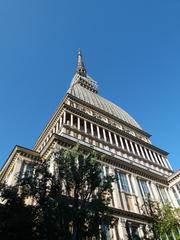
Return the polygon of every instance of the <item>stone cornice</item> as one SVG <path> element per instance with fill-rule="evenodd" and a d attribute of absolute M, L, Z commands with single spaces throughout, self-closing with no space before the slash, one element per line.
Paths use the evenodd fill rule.
<path fill-rule="evenodd" d="M 109 208 L 111 213 L 114 214 L 115 214 L 121 217 L 129 218 L 129 220 L 134 220 L 139 221 L 143 223 L 146 223 L 143 221 L 150 222 L 152 221 L 152 218 L 149 216 L 140 214 L 130 211 L 128 211 L 121 209 L 110 207 Z"/>
<path fill-rule="evenodd" d="M 168 182 L 170 183 L 177 179 L 179 179 L 180 182 L 180 170 L 179 170 L 175 172 L 168 178 Z"/>
<path fill-rule="evenodd" d="M 37 160 L 38 159 L 40 155 L 37 152 L 27 148 L 20 146 L 16 145 L 13 149 L 12 151 L 5 162 L 0 171 L 0 182 L 3 179 L 6 174 L 6 173 L 14 161 L 14 159 L 17 155 L 19 152 L 21 155 L 22 156 L 27 157 L 33 160 Z"/>

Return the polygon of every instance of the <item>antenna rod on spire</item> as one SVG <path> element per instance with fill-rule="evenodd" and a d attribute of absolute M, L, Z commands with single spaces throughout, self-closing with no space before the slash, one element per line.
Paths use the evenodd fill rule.
<path fill-rule="evenodd" d="M 86 70 L 83 60 L 83 59 L 80 48 L 78 49 L 77 64 L 76 72 L 83 76 L 86 76 L 87 71 Z"/>

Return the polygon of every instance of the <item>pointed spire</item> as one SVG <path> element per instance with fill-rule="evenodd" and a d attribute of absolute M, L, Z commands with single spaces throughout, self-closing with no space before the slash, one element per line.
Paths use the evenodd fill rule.
<path fill-rule="evenodd" d="M 80 48 L 79 47 L 78 52 L 77 65 L 76 72 L 83 76 L 86 76 L 87 71 L 86 70 L 86 69 L 84 65 L 83 59 Z"/>

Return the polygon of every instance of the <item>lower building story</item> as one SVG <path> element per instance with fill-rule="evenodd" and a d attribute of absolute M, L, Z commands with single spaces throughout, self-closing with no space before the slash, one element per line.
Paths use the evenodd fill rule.
<path fill-rule="evenodd" d="M 16 146 L 10 155 L 8 160 L 1 173 L 1 177 L 0 181 L 4 181 L 11 185 L 15 184 L 17 176 L 22 175 L 28 172 L 32 172 L 31 163 L 35 160 L 42 158 L 46 159 L 55 151 L 73 146 L 78 142 L 83 150 L 90 151 L 94 150 L 98 153 L 97 157 L 103 155 L 102 168 L 102 173 L 105 175 L 110 174 L 116 176 L 116 180 L 113 184 L 113 194 L 111 204 L 113 214 L 117 220 L 117 224 L 111 229 L 107 229 L 105 225 L 103 228 L 105 232 L 107 240 L 113 239 L 114 240 L 141 239 L 147 238 L 148 239 L 153 239 L 153 233 L 151 224 L 149 222 L 149 218 L 145 204 L 146 195 L 149 195 L 152 200 L 159 202 L 162 204 L 168 201 L 172 204 L 173 207 L 178 207 L 178 199 L 172 187 L 167 180 L 167 178 L 160 175 L 154 174 L 137 167 L 124 161 L 124 158 L 117 158 L 115 154 L 113 154 L 109 151 L 105 151 L 99 147 L 80 140 L 80 136 L 76 138 L 64 127 L 62 130 L 60 135 L 54 134 L 52 135 L 50 140 L 43 152 L 39 153 L 35 151 L 18 146 Z M 173 235 L 173 233 L 168 233 L 170 234 L 161 239 L 176 239 Z"/>

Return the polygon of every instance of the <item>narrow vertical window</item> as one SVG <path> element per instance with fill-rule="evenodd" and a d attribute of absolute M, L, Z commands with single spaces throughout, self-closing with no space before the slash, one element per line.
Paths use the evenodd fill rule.
<path fill-rule="evenodd" d="M 111 142 L 110 141 L 109 135 L 107 130 L 105 130 L 106 138 L 107 142 Z"/>
<path fill-rule="evenodd" d="M 111 132 L 111 133 L 112 142 L 115 146 L 116 144 L 114 133 Z"/>
<path fill-rule="evenodd" d="M 73 127 L 76 128 L 78 127 L 77 117 L 75 116 L 73 116 Z"/>
<path fill-rule="evenodd" d="M 127 177 L 127 174 L 122 172 L 117 172 L 119 186 L 121 190 L 126 192 L 130 193 L 130 188 Z"/>
<path fill-rule="evenodd" d="M 89 122 L 87 122 L 87 133 L 90 134 L 91 134 L 91 126 Z"/>
<path fill-rule="evenodd" d="M 139 179 L 138 182 L 140 190 L 142 197 L 148 197 L 146 196 L 150 195 L 150 193 L 147 185 L 147 181 L 142 179 Z"/>
<path fill-rule="evenodd" d="M 168 198 L 167 194 L 164 187 L 158 185 L 157 188 L 161 199 L 162 203 L 165 203 L 169 201 Z"/>
<path fill-rule="evenodd" d="M 97 126 L 93 124 L 93 128 L 94 136 L 97 137 L 98 137 L 97 128 Z"/>
<path fill-rule="evenodd" d="M 99 128 L 100 138 L 103 139 L 104 139 L 103 132 L 103 130 L 100 126 Z"/>
<path fill-rule="evenodd" d="M 66 115 L 66 122 L 64 122 L 68 125 L 70 125 L 70 120 L 71 118 L 70 113 L 67 112 Z"/>
<path fill-rule="evenodd" d="M 83 131 L 84 131 L 84 119 L 80 119 L 80 130 Z"/>

